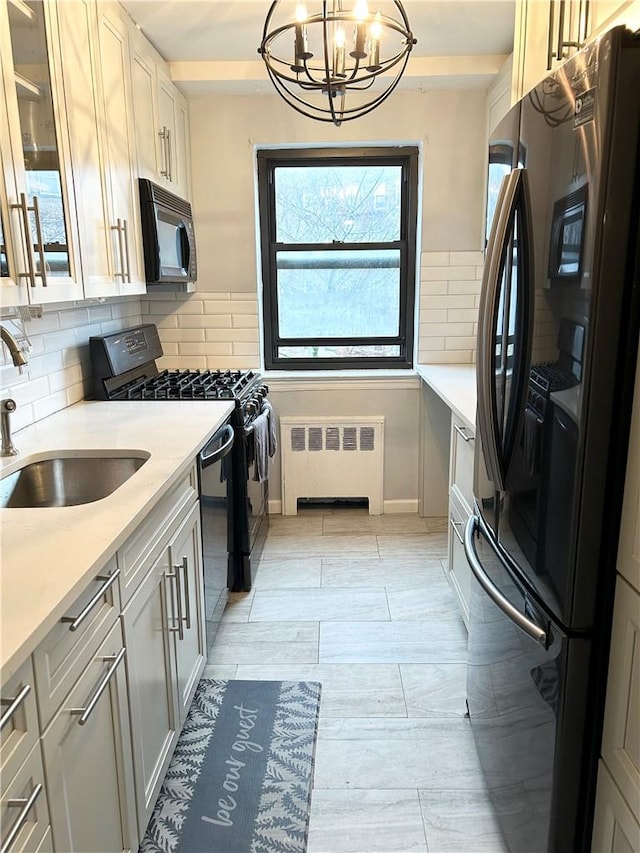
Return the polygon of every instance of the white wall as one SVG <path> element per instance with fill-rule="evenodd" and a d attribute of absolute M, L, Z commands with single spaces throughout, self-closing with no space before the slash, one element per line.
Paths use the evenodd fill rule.
<path fill-rule="evenodd" d="M 203 367 L 247 367 L 259 364 L 258 294 L 259 278 L 256 233 L 255 188 L 255 147 L 260 145 L 368 143 L 418 143 L 422 145 L 421 252 L 477 252 L 482 249 L 482 230 L 486 136 L 485 93 L 479 90 L 432 90 L 421 93 L 396 92 L 385 104 L 367 116 L 338 128 L 300 116 L 276 96 L 206 97 L 190 100 L 191 157 L 193 180 L 193 204 L 199 253 L 198 293 L 186 296 L 161 294 L 143 301 L 145 318 L 158 323 L 168 356 L 166 365 L 187 366 L 190 359 Z M 473 348 L 468 341 L 448 348 L 466 351 L 463 360 L 470 361 Z M 474 332 L 467 328 L 452 330 L 452 336 L 469 338 Z M 440 315 L 440 322 L 460 323 L 454 318 Z M 474 292 L 463 308 L 474 308 Z M 429 349 L 433 351 L 437 342 L 432 340 Z"/>

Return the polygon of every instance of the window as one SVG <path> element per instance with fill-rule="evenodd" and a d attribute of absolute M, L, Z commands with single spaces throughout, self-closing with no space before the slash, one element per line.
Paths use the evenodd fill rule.
<path fill-rule="evenodd" d="M 259 205 L 262 261 L 265 364 L 267 368 L 404 367 L 412 366 L 418 173 L 418 148 L 391 148 L 263 150 L 258 152 Z"/>

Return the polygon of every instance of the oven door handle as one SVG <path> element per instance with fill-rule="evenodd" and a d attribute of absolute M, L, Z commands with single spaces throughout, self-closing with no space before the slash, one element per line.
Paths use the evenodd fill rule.
<path fill-rule="evenodd" d="M 203 469 L 208 467 L 216 462 L 228 454 L 232 447 L 234 442 L 234 432 L 233 428 L 230 424 L 226 424 L 221 430 L 217 432 L 200 453 L 200 462 Z M 208 446 L 225 436 L 228 438 L 221 447 L 210 453 L 206 452 Z"/>

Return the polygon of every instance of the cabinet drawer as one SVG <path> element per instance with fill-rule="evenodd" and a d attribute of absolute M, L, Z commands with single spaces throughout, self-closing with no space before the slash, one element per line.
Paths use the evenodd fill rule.
<path fill-rule="evenodd" d="M 466 506 L 466 510 L 469 514 L 473 506 L 474 449 L 475 447 L 474 432 L 459 419 L 452 415 L 450 474 L 450 489 L 458 500 Z"/>
<path fill-rule="evenodd" d="M 28 659 L 10 680 L 2 686 L 2 704 L 1 709 L 3 725 L 0 735 L 0 777 L 2 781 L 2 792 L 6 783 L 11 780 L 25 759 L 38 737 L 34 674 L 31 659 Z"/>
<path fill-rule="evenodd" d="M 144 520 L 135 532 L 118 552 L 118 564 L 121 572 L 120 585 L 123 606 L 127 603 L 133 593 L 145 577 L 149 567 L 166 547 L 179 518 L 191 502 L 197 499 L 198 493 L 196 464 L 194 463 L 188 473 L 171 488 Z"/>
<path fill-rule="evenodd" d="M 19 770 L 7 785 L 3 793 L 0 805 L 0 821 L 2 844 L 2 849 L 16 853 L 26 853 L 47 849 L 44 839 L 49 828 L 49 817 L 39 741 L 33 747 Z"/>
<path fill-rule="evenodd" d="M 114 556 L 61 620 L 50 632 L 34 653 L 33 658 L 37 692 L 37 700 L 41 729 L 45 728 L 71 688 L 77 680 L 118 617 L 121 609 L 118 582 L 112 580 L 116 571 L 116 557 Z"/>
<path fill-rule="evenodd" d="M 121 623 L 119 619 L 95 653 L 42 737 L 42 751 L 49 789 L 49 804 L 52 832 L 56 851 L 120 851 L 137 849 L 133 796 L 133 781 L 124 651 Z"/>
<path fill-rule="evenodd" d="M 463 620 L 468 629 L 469 623 L 469 609 L 471 586 L 471 571 L 466 556 L 463 543 L 465 526 L 469 515 L 453 494 L 450 501 L 449 528 L 448 566 L 447 577 L 458 602 Z"/>

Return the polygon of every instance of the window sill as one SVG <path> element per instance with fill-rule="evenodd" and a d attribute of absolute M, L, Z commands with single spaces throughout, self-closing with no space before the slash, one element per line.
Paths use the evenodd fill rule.
<path fill-rule="evenodd" d="M 419 389 L 421 385 L 420 377 L 414 369 L 345 370 L 283 371 L 265 371 L 261 374 L 265 382 L 275 391 L 353 390 L 381 390 L 385 389 L 396 390 Z"/>

